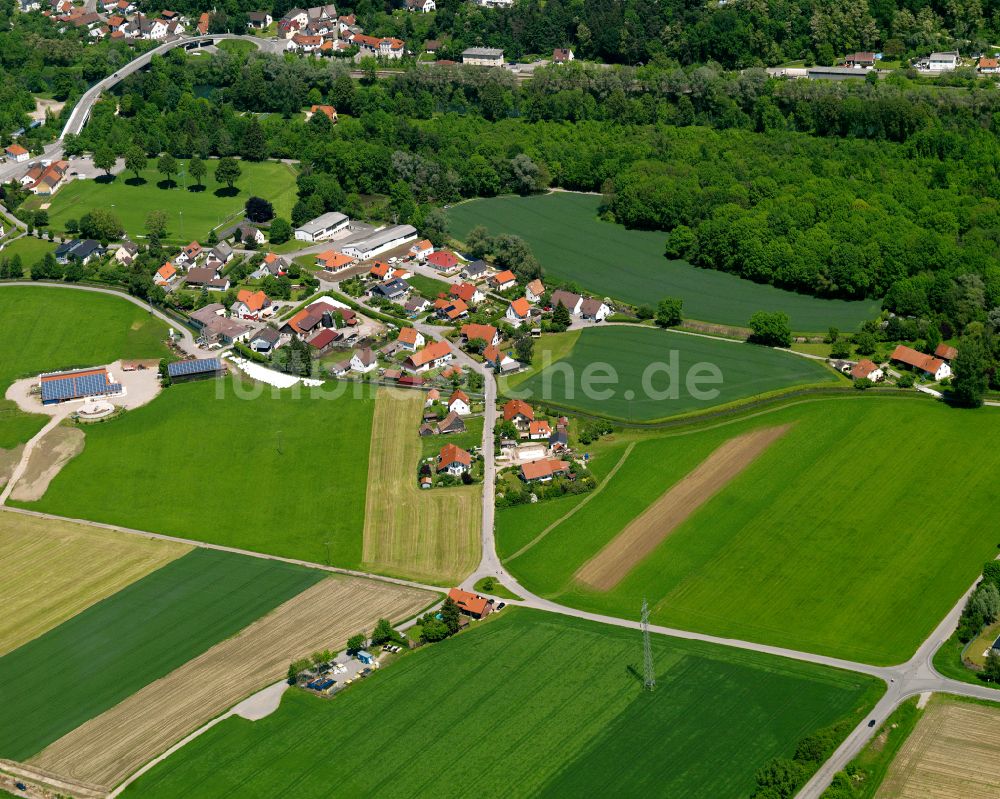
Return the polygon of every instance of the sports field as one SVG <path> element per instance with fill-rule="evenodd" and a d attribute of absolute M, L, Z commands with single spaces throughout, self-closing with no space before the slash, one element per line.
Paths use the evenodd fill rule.
<path fill-rule="evenodd" d="M 444 584 L 454 584 L 474 569 L 480 558 L 479 542 L 482 513 L 482 491 L 480 486 L 459 486 L 421 491 L 417 484 L 417 468 L 421 459 L 422 442 L 417 433 L 422 415 L 424 396 L 421 392 L 386 389 L 378 392 L 371 434 L 369 477 L 365 507 L 363 566 L 371 570 Z M 442 443 L 452 437 L 440 437 Z"/>
<path fill-rule="evenodd" d="M 125 171 L 109 183 L 98 180 L 75 180 L 63 187 L 54 197 L 45 199 L 52 204 L 49 209 L 50 229 L 63 232 L 67 219 L 78 219 L 88 211 L 97 208 L 108 209 L 119 218 L 129 236 L 135 239 L 146 234 L 146 218 L 151 210 L 163 210 L 168 216 L 168 231 L 164 242 L 187 242 L 193 239 L 205 240 L 210 229 L 236 219 L 249 196 L 259 196 L 271 201 L 277 216 L 288 219 L 296 197 L 296 172 L 292 166 L 276 162 L 238 162 L 243 173 L 231 193 L 226 185 L 217 183 L 214 178 L 216 160 L 206 160 L 207 172 L 201 192 L 191 190 L 195 182 L 187 173 L 187 160 L 177 160 L 181 173 L 174 177 L 177 187 L 161 188 L 163 176 L 155 170 L 155 161 L 150 161 L 150 168 L 141 174 L 144 183 L 133 185 L 134 175 Z M 29 200 L 25 207 L 34 208 L 42 202 L 40 198 Z"/>
<path fill-rule="evenodd" d="M 66 368 L 106 364 L 119 358 L 160 358 L 168 353 L 165 344 L 167 330 L 165 324 L 123 298 L 88 291 L 48 287 L 0 285 L 0 338 L 3 342 L 3 352 L 0 358 L 0 447 L 9 448 L 29 439 L 45 424 L 47 417 L 22 413 L 13 403 L 2 398 L 9 384 L 18 378 Z"/>
<path fill-rule="evenodd" d="M 585 329 L 580 333 L 556 334 L 551 337 L 576 339 L 567 350 L 561 341 L 549 346 L 544 336 L 541 345 L 554 347 L 555 358 L 547 368 L 544 348 L 534 360 L 538 370 L 512 387 L 501 382 L 500 389 L 505 394 L 626 421 L 653 421 L 799 385 L 835 384 L 840 379 L 820 362 L 765 347 L 657 329 L 620 325 Z"/>
<path fill-rule="evenodd" d="M 3 510 L 0 514 L 0 560 L 8 576 L 0 582 L 0 656 L 18 647 L 189 551 L 189 547 L 176 543 L 132 536 L 59 520 L 43 519 Z"/>
<path fill-rule="evenodd" d="M 960 700 L 941 695 L 933 698 L 914 729 L 892 762 L 877 794 L 878 799 L 967 799 L 971 797 L 994 797 L 1000 795 L 1000 706 Z"/>
<path fill-rule="evenodd" d="M 995 554 L 997 501 L 993 477 L 1000 466 L 1000 452 L 983 433 L 990 409 L 969 413 L 928 401 L 867 396 L 806 401 L 752 416 L 658 435 L 629 433 L 637 443 L 610 481 L 585 504 L 575 498 L 497 511 L 498 546 L 508 568 L 527 589 L 584 609 L 631 617 L 647 596 L 656 623 L 880 664 L 906 661 Z M 791 426 L 740 473 L 670 531 L 652 526 L 664 539 L 610 591 L 586 589 L 576 572 L 723 444 L 748 431 L 781 425 Z M 928 509 L 931 498 L 947 507 L 941 514 Z M 618 462 L 620 449 L 603 459 Z M 661 525 L 670 522 L 667 507 Z"/>
<path fill-rule="evenodd" d="M 435 601 L 435 595 L 416 589 L 368 580 L 331 575 L 291 599 L 232 637 L 227 639 L 54 742 L 31 761 L 33 765 L 85 783 L 113 787 L 145 763 L 194 730 L 226 710 L 256 690 L 283 678 L 291 661 L 323 649 L 342 650 L 349 636 L 361 630 L 370 631 L 381 617 L 399 622 L 415 614 Z"/>
<path fill-rule="evenodd" d="M 41 500 L 24 506 L 64 516 L 89 519 L 268 553 L 343 566 L 356 566 L 361 562 L 363 520 L 373 399 L 349 395 L 324 398 L 305 390 L 273 392 L 233 381 L 205 381 L 171 386 L 153 402 L 110 424 L 88 427 L 85 450 L 60 471 Z M 250 396 L 238 393 L 243 385 Z"/>
<path fill-rule="evenodd" d="M 472 796 L 529 796 L 634 795 L 740 797 L 751 793 L 754 770 L 776 755 L 790 755 L 799 739 L 846 716 L 858 718 L 880 690 L 868 677 L 677 639 L 653 638 L 658 690 L 646 694 L 627 668 L 643 659 L 637 632 L 514 608 L 456 638 L 413 654 L 330 702 L 290 691 L 276 713 L 255 723 L 233 718 L 213 728 L 140 778 L 124 795 L 142 797 L 294 795 L 298 799 L 328 797 L 333 785 L 338 795 L 467 797 Z"/>
<path fill-rule="evenodd" d="M 686 262 L 666 259 L 664 253 L 667 233 L 632 230 L 598 219 L 601 196 L 563 192 L 527 197 L 508 196 L 468 201 L 452 207 L 448 212 L 452 234 L 461 241 L 476 225 L 484 225 L 492 234 L 511 233 L 526 239 L 549 278 L 577 283 L 583 289 L 638 305 L 655 304 L 666 295 L 683 298 L 685 318 L 745 327 L 755 310 L 786 311 L 796 331 L 825 332 L 830 325 L 854 332 L 863 321 L 879 314 L 879 301 L 849 301 L 821 299 L 759 284 L 719 271 L 694 267 Z"/>
<path fill-rule="evenodd" d="M 21 760 L 29 757 L 89 719 L 105 711 L 143 687 L 164 676 L 326 576 L 321 572 L 278 562 L 198 548 L 151 573 L 0 658 L 0 685 L 3 689 L 5 711 L 0 721 L 0 757 Z"/>

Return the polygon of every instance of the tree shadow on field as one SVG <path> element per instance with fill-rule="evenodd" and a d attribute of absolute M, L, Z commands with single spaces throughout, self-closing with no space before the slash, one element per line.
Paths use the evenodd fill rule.
<path fill-rule="evenodd" d="M 219 188 L 214 191 L 215 196 L 220 197 L 236 197 L 239 193 L 239 189 L 235 186 L 231 188 L 227 187 L 223 187 Z"/>
<path fill-rule="evenodd" d="M 102 174 L 94 178 L 94 182 L 101 185 L 106 185 L 115 182 L 117 176 L 113 174 Z"/>
<path fill-rule="evenodd" d="M 177 184 L 174 180 L 169 180 L 165 179 L 157 182 L 157 187 L 162 190 L 167 190 L 171 189 L 176 188 Z"/>
<path fill-rule="evenodd" d="M 187 191 L 194 193 L 204 192 L 207 188 L 203 185 L 190 185 L 187 187 Z"/>
<path fill-rule="evenodd" d="M 125 184 L 129 186 L 137 187 L 145 185 L 147 182 L 146 178 L 138 177 L 134 177 L 134 176 L 125 180 Z"/>

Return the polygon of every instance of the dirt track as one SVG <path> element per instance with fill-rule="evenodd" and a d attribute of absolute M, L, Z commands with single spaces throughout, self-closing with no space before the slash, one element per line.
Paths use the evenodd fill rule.
<path fill-rule="evenodd" d="M 415 614 L 433 601 L 433 594 L 417 589 L 357 578 L 329 577 L 290 600 L 231 639 L 226 640 L 51 744 L 30 763 L 76 781 L 113 787 L 159 753 L 256 690 L 283 677 L 290 662 L 322 648 L 342 648 L 349 635 L 370 630 L 381 616 L 398 621 Z"/>
<path fill-rule="evenodd" d="M 20 461 L 24 450 L 24 444 L 21 444 L 11 449 L 6 449 L 0 448 L 0 487 L 3 487 L 10 478 L 15 468 Z"/>
<path fill-rule="evenodd" d="M 51 481 L 59 472 L 65 464 L 83 450 L 85 438 L 83 431 L 77 428 L 60 426 L 53 429 L 38 442 L 30 454 L 26 469 L 13 487 L 10 496 L 12 500 L 27 502 L 37 501 L 44 495 Z"/>
<path fill-rule="evenodd" d="M 731 439 L 720 446 L 692 471 L 667 491 L 576 572 L 576 580 L 591 588 L 604 591 L 612 589 L 636 566 L 693 513 L 712 498 L 789 429 L 789 425 L 756 430 Z"/>

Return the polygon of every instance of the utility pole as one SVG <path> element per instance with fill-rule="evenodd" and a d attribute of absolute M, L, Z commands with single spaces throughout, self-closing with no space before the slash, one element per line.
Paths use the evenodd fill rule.
<path fill-rule="evenodd" d="M 652 656 L 651 643 L 649 629 L 649 614 L 648 603 L 644 597 L 641 612 L 641 625 L 643 636 L 644 662 L 644 689 L 648 691 L 654 690 L 656 685 L 655 674 Z"/>

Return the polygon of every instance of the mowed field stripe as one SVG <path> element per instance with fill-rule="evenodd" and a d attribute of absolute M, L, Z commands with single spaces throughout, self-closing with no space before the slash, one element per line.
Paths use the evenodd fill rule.
<path fill-rule="evenodd" d="M 35 638 L 130 584 L 190 551 L 191 547 L 177 543 L 132 537 L 71 522 L 37 518 L 0 510 L 0 558 L 7 576 L 0 583 L 0 656 Z"/>
<path fill-rule="evenodd" d="M 474 569 L 479 559 L 479 535 L 482 515 L 481 486 L 420 490 L 417 484 L 417 466 L 421 457 L 421 442 L 417 433 L 424 402 L 423 393 L 380 388 L 376 398 L 371 440 L 363 545 L 363 568 L 431 582 L 450 583 L 458 581 Z M 440 439 L 442 446 L 449 438 L 443 435 Z"/>
<path fill-rule="evenodd" d="M 582 501 L 575 505 L 565 514 L 550 524 L 534 538 L 510 556 L 507 561 L 513 560 L 533 547 L 546 537 L 551 531 L 563 523 L 600 494 L 610 481 L 624 464 L 637 443 L 630 442 L 620 458 L 605 477 L 595 489 L 584 497 Z"/>
<path fill-rule="evenodd" d="M 229 708 L 254 691 L 283 677 L 289 662 L 322 648 L 341 648 L 349 636 L 361 630 L 370 630 L 380 617 L 399 621 L 415 614 L 434 600 L 434 594 L 417 589 L 369 580 L 337 576 L 323 580 L 250 625 L 234 637 L 220 643 L 54 742 L 33 759 L 31 764 L 82 782 L 112 787 L 181 738 Z"/>
<path fill-rule="evenodd" d="M 721 444 L 696 468 L 667 491 L 576 572 L 576 579 L 585 585 L 601 591 L 611 590 L 637 565 L 691 515 L 720 491 L 773 443 L 787 432 L 791 425 L 782 425 L 748 432 Z"/>
<path fill-rule="evenodd" d="M 880 799 L 966 799 L 970 797 L 995 797 L 1000 795 L 1000 709 L 936 696 L 894 760 L 876 796 Z"/>

